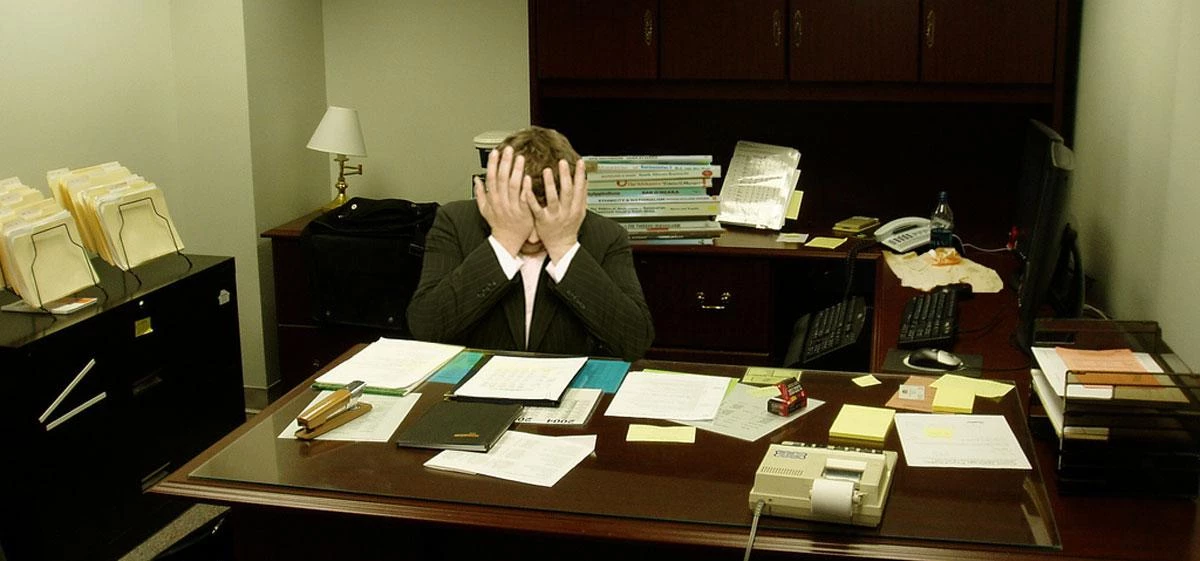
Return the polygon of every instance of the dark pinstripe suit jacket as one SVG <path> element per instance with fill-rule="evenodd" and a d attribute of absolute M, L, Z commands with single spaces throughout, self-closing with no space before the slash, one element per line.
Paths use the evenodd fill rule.
<path fill-rule="evenodd" d="M 506 278 L 487 239 L 491 230 L 472 199 L 447 204 L 441 207 L 427 236 L 421 279 L 406 313 L 413 336 L 422 340 L 460 344 L 476 348 L 496 350 L 522 350 L 560 354 L 619 357 L 631 361 L 641 357 L 650 346 L 654 334 L 651 318 L 634 268 L 628 238 L 623 226 L 589 211 L 577 235 L 580 246 L 560 284 L 555 282 L 543 269 L 538 284 L 528 343 L 525 349 L 524 291 L 520 274 Z"/>

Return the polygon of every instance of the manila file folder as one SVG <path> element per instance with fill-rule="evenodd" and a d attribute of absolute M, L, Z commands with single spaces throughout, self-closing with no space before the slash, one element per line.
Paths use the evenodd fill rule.
<path fill-rule="evenodd" d="M 32 225 L 11 230 L 6 240 L 8 261 L 16 271 L 13 281 L 23 299 L 32 306 L 40 307 L 45 303 L 64 297 L 96 283 L 98 279 L 85 250 L 79 242 L 79 236 L 72 219 L 67 211 L 62 211 L 55 217 Z"/>
<path fill-rule="evenodd" d="M 118 266 L 127 270 L 152 259 L 183 250 L 183 244 L 171 219 L 160 189 L 154 188 L 129 193 L 101 205 L 99 209 L 102 227 L 110 242 Z"/>

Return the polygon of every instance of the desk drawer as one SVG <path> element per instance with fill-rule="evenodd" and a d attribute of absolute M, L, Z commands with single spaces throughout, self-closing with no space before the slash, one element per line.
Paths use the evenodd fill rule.
<path fill-rule="evenodd" d="M 654 348 L 699 349 L 711 351 L 734 351 L 769 354 L 772 344 L 772 312 L 770 304 L 772 286 L 769 261 L 758 258 L 709 257 L 682 255 L 640 255 L 635 259 L 638 273 L 654 322 L 656 333 Z"/>

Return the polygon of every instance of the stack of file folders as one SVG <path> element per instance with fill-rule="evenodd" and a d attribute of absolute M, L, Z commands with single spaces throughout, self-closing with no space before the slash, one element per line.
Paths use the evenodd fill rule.
<path fill-rule="evenodd" d="M 1084 367 L 1064 368 L 1056 359 L 1067 347 L 1035 347 L 1034 352 L 1039 368 L 1033 371 L 1033 388 L 1053 428 L 1058 445 L 1055 471 L 1060 491 L 1071 494 L 1116 494 L 1195 497 L 1200 494 L 1200 379 L 1160 342 L 1138 344 L 1149 333 L 1157 340 L 1157 325 L 1152 322 L 1123 322 L 1072 320 L 1058 322 L 1059 334 L 1069 332 L 1070 350 L 1103 350 L 1096 355 L 1102 359 Z M 1105 369 L 1105 354 L 1126 351 L 1146 368 Z"/>
<path fill-rule="evenodd" d="M 40 309 L 98 282 L 98 277 L 91 263 L 89 254 L 81 243 L 81 235 L 72 216 L 54 200 L 45 197 L 41 192 L 22 183 L 18 177 L 0 180 L 0 247 L 0 270 L 4 271 L 0 287 L 12 289 L 31 309 Z"/>
<path fill-rule="evenodd" d="M 587 169 L 589 210 L 623 223 L 634 243 L 710 243 L 724 231 L 714 219 L 718 209 L 718 198 L 709 194 L 714 180 L 721 177 L 721 166 L 713 164 L 711 155 L 620 155 L 616 156 L 588 156 L 584 158 Z"/>
<path fill-rule="evenodd" d="M 56 200 L 75 217 L 85 247 L 98 255 L 108 263 L 122 270 L 128 270 L 157 257 L 182 251 L 184 246 L 171 217 L 161 190 L 154 184 L 135 174 L 116 161 L 78 169 L 58 169 L 47 172 L 47 181 Z"/>

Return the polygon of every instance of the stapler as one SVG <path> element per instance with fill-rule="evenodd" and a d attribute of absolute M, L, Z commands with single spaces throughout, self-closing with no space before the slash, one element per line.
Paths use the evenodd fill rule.
<path fill-rule="evenodd" d="M 300 427 L 295 433 L 295 437 L 302 440 L 311 440 L 351 421 L 369 412 L 372 408 L 369 403 L 359 402 L 365 384 L 361 381 L 353 381 L 312 405 L 298 416 L 296 420 Z"/>

